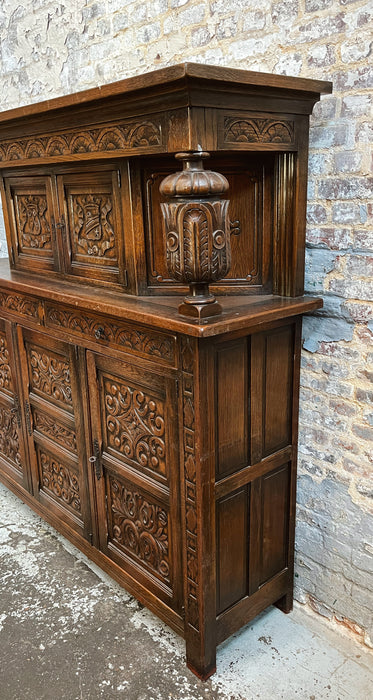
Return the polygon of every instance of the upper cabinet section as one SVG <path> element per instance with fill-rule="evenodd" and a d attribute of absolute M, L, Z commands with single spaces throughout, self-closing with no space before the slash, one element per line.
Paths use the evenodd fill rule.
<path fill-rule="evenodd" d="M 174 158 L 176 153 L 207 151 L 211 157 L 211 167 L 221 171 L 229 181 L 230 218 L 238 223 L 239 235 L 232 237 L 232 265 L 226 279 L 214 286 L 216 292 L 295 295 L 303 292 L 303 259 L 309 114 L 322 93 L 331 92 L 331 83 L 186 63 L 83 92 L 0 113 L 0 165 L 4 213 L 12 266 L 18 270 L 39 273 L 46 272 L 85 283 L 111 286 L 136 295 L 182 293 L 186 288 L 171 279 L 167 271 L 165 234 L 161 211 L 160 183 L 166 175 L 181 168 Z"/>

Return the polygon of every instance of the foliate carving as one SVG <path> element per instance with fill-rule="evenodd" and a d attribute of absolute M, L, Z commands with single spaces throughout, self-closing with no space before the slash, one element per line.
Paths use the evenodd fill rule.
<path fill-rule="evenodd" d="M 259 143 L 290 144 L 294 142 L 294 122 L 283 120 L 259 119 L 254 118 L 250 119 L 239 117 L 225 117 L 224 122 L 224 143 Z"/>
<path fill-rule="evenodd" d="M 13 392 L 12 376 L 11 378 L 10 360 L 6 337 L 4 333 L 0 333 L 0 390 L 4 390 L 9 392 Z"/>
<path fill-rule="evenodd" d="M 58 444 L 73 452 L 77 451 L 76 435 L 75 431 L 64 426 L 59 423 L 53 418 L 48 417 L 47 415 L 34 409 L 33 412 L 33 416 L 34 428 L 47 437 Z"/>
<path fill-rule="evenodd" d="M 73 239 L 76 253 L 101 258 L 112 259 L 116 259 L 117 255 L 115 243 L 115 234 L 110 219 L 112 208 L 112 203 L 111 199 L 108 195 L 90 194 L 85 195 L 73 195 L 71 198 L 74 220 Z"/>
<path fill-rule="evenodd" d="M 239 231 L 236 225 L 233 231 L 228 212 L 229 201 L 220 197 L 228 191 L 228 182 L 224 176 L 216 172 L 204 170 L 202 159 L 210 155 L 204 152 L 180 153 L 175 156 L 183 161 L 183 171 L 167 176 L 160 185 L 160 193 L 170 200 L 161 204 L 166 245 L 166 261 L 169 274 L 176 280 L 190 285 L 190 293 L 179 307 L 179 313 L 201 319 L 220 313 L 222 309 L 208 289 L 208 285 L 225 277 L 230 268 L 231 262 L 230 233 Z"/>
<path fill-rule="evenodd" d="M 68 361 L 64 358 L 44 352 L 39 349 L 31 347 L 29 350 L 30 380 L 33 388 L 50 398 L 68 405 L 72 405 L 72 394 L 70 380 L 70 370 Z"/>
<path fill-rule="evenodd" d="M 114 477 L 109 477 L 109 498 L 112 522 L 112 539 L 118 544 L 131 556 L 143 563 L 164 580 L 169 580 L 169 568 L 168 515 L 164 508 L 151 503 L 140 493 L 129 488 Z"/>
<path fill-rule="evenodd" d="M 78 477 L 74 470 L 59 461 L 46 452 L 39 451 L 39 463 L 42 488 L 49 493 L 56 500 L 71 507 L 76 512 L 81 512 L 80 488 Z"/>
<path fill-rule="evenodd" d="M 231 252 L 227 242 L 230 231 L 230 223 L 228 213 L 228 200 L 190 204 L 180 203 L 161 204 L 168 232 L 166 238 L 166 257 L 169 274 L 176 280 L 189 284 L 196 281 L 210 283 L 221 279 L 228 273 L 231 263 Z M 198 240 L 195 234 L 198 230 Z"/>
<path fill-rule="evenodd" d="M 198 564 L 197 518 L 196 479 L 195 430 L 194 387 L 194 378 L 193 374 L 194 366 L 192 340 L 187 337 L 182 337 L 181 342 L 182 388 L 183 416 L 183 450 L 184 472 L 185 506 L 186 548 L 187 583 L 187 622 L 199 631 L 199 614 L 198 607 L 199 587 Z"/>
<path fill-rule="evenodd" d="M 165 454 L 165 433 L 164 406 L 161 400 L 146 394 L 141 390 L 105 377 L 104 382 L 104 394 L 105 420 L 108 446 L 121 453 L 124 457 L 137 463 L 142 467 L 156 472 L 165 475 L 166 471 Z"/>
<path fill-rule="evenodd" d="M 63 309 L 47 306 L 46 315 L 46 323 L 50 326 L 72 331 L 97 339 L 105 340 L 122 349 L 127 349 L 136 354 L 154 359 L 160 359 L 173 364 L 175 357 L 175 343 L 173 338 L 166 335 L 148 330 L 144 331 L 123 323 L 117 324 L 113 321 L 87 314 L 83 314 L 74 310 Z"/>
<path fill-rule="evenodd" d="M 14 312 L 18 314 L 38 319 L 39 302 L 36 300 L 16 294 L 8 294 L 4 292 L 0 292 L 0 306 L 7 311 Z"/>
<path fill-rule="evenodd" d="M 22 471 L 21 464 L 21 458 L 19 450 L 19 439 L 17 425 L 17 416 L 8 408 L 0 407 L 0 453 L 6 456 L 20 472 Z"/>
<path fill-rule="evenodd" d="M 121 122 L 108 126 L 101 126 L 83 131 L 74 129 L 64 130 L 56 135 L 42 135 L 36 138 L 11 140 L 5 140 L 0 143 L 0 161 L 6 161 L 25 160 L 87 153 L 91 154 L 121 150 L 128 151 L 159 146 L 162 144 L 161 123 L 149 119 L 144 121 Z"/>
<path fill-rule="evenodd" d="M 49 224 L 46 218 L 46 214 L 48 206 L 46 197 L 41 195 L 20 195 L 18 194 L 16 198 L 19 230 L 18 234 L 21 248 L 38 249 L 51 250 L 51 232 Z"/>

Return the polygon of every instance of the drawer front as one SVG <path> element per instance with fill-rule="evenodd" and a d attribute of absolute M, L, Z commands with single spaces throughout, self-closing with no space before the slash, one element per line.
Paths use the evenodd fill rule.
<path fill-rule="evenodd" d="M 176 337 L 172 335 L 155 331 L 106 317 L 99 316 L 88 312 L 81 312 L 74 309 L 47 304 L 45 322 L 47 327 L 59 329 L 70 332 L 80 337 L 85 337 L 104 346 L 110 344 L 112 348 L 125 351 L 137 356 L 174 366 L 176 361 Z"/>
<path fill-rule="evenodd" d="M 26 318 L 30 318 L 40 324 L 40 318 L 42 314 L 42 302 L 34 297 L 13 292 L 9 293 L 5 291 L 0 291 L 0 306 L 1 310 Z"/>

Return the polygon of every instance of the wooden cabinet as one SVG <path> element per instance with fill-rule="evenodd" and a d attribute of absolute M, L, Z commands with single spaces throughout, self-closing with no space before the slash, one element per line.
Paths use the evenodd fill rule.
<path fill-rule="evenodd" d="M 292 605 L 299 363 L 302 314 L 320 307 L 320 300 L 303 297 L 308 117 L 321 92 L 330 91 L 329 83 L 185 64 L 84 93 L 0 114 L 0 159 L 3 205 L 11 263 L 0 262 L 0 475 L 3 482 L 186 639 L 187 665 L 202 679 L 214 672 L 217 645 L 273 602 L 288 613 Z M 208 156 L 200 148 L 210 151 L 210 166 L 195 164 Z M 173 155 L 183 152 L 183 174 Z M 192 291 L 179 308 L 189 283 Z"/>

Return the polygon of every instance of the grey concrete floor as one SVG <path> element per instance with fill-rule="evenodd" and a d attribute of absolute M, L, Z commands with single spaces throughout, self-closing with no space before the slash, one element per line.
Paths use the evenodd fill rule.
<path fill-rule="evenodd" d="M 206 684 L 197 680 L 184 664 L 184 641 L 143 607 L 0 484 L 0 700 L 96 700 L 100 699 L 145 700 L 242 700 L 261 699 L 314 700 L 347 698 L 365 700 L 373 698 L 372 654 L 299 606 L 288 617 L 272 607 L 218 648 L 217 672 Z"/>

